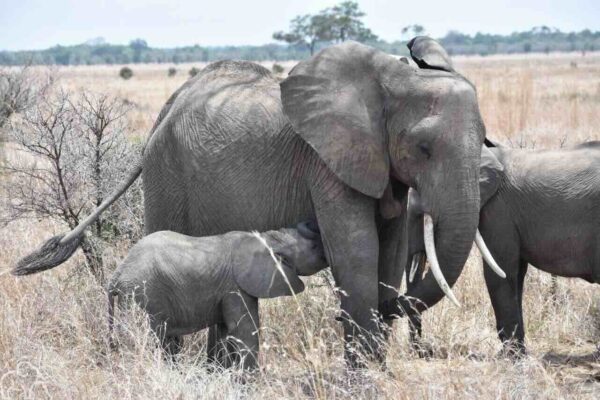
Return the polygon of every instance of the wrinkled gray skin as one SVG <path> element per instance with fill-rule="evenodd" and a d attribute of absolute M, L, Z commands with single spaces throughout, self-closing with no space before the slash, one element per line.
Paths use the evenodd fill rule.
<path fill-rule="evenodd" d="M 549 151 L 539 151 L 512 149 L 500 146 L 483 150 L 481 173 L 481 208 L 479 229 L 493 257 L 508 277 L 504 279 L 495 274 L 484 261 L 484 276 L 495 313 L 498 333 L 507 353 L 517 355 L 525 352 L 522 301 L 523 283 L 529 264 L 546 272 L 565 277 L 575 277 L 600 284 L 600 142 L 589 142 L 572 148 Z M 408 271 L 412 257 L 424 253 L 421 215 L 416 204 L 409 208 L 409 254 L 405 267 Z M 413 333 L 415 340 L 421 328 L 419 320 L 414 319 Z M 424 261 L 413 282 L 409 287 L 416 285 L 421 278 Z"/>
<path fill-rule="evenodd" d="M 119 295 L 120 305 L 130 296 L 149 314 L 152 328 L 158 335 L 166 352 L 175 354 L 181 346 L 181 335 L 189 334 L 216 324 L 222 325 L 230 340 L 231 354 L 221 355 L 223 365 L 235 362 L 247 369 L 256 367 L 259 344 L 258 332 L 259 328 L 258 299 L 292 295 L 304 291 L 304 285 L 299 277 L 313 274 L 326 267 L 326 263 L 320 238 L 309 239 L 303 236 L 295 229 L 281 229 L 277 231 L 269 231 L 261 235 L 281 262 L 279 270 L 268 249 L 253 234 L 245 232 L 232 232 L 222 235 L 196 238 L 169 231 L 156 232 L 145 237 L 132 248 L 125 259 L 115 272 L 108 285 L 109 301 L 113 301 L 112 296 Z"/>
<path fill-rule="evenodd" d="M 396 205 L 405 195 L 409 185 L 418 190 L 435 223 L 437 251 L 446 280 L 452 286 L 462 271 L 477 229 L 479 205 L 479 158 L 485 132 L 474 86 L 454 71 L 439 43 L 421 36 L 410 43 L 421 68 L 410 66 L 376 49 L 351 41 L 330 47 L 299 63 L 280 85 L 267 69 L 252 63 L 227 61 L 211 64 L 183 85 L 170 99 L 161 112 L 144 153 L 143 168 L 146 232 L 170 230 L 193 236 L 218 234 L 233 230 L 268 230 L 316 217 L 319 223 L 327 257 L 337 284 L 347 295 L 340 300 L 343 312 L 355 322 L 344 321 L 345 338 L 351 341 L 360 330 L 359 341 L 376 356 L 383 356 L 373 335 L 380 331 L 373 312 L 383 300 L 394 298 L 401 279 L 397 268 L 400 227 Z M 410 294 L 422 300 L 416 307 L 435 305 L 444 295 L 430 274 Z M 52 260 L 39 269 L 52 267 L 63 260 Z M 348 352 L 352 366 L 357 362 Z M 28 260 L 21 269 L 27 273 Z"/>

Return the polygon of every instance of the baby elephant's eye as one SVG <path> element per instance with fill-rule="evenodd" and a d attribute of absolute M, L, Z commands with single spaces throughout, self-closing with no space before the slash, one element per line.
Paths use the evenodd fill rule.
<path fill-rule="evenodd" d="M 428 159 L 430 159 L 432 154 L 431 153 L 431 148 L 429 143 L 427 142 L 421 142 L 417 145 L 419 149 L 427 158 Z"/>

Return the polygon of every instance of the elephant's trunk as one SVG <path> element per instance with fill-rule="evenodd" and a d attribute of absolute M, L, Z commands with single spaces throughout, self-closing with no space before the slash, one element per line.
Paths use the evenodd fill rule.
<path fill-rule="evenodd" d="M 475 201 L 470 200 L 454 213 L 445 215 L 434 222 L 435 247 L 440 266 L 445 279 L 450 287 L 454 285 L 461 273 L 470 252 L 477 227 L 479 200 Z M 444 297 L 444 293 L 436 281 L 431 270 L 420 283 L 406 293 L 407 296 L 418 299 L 413 306 L 419 313 L 434 305 Z"/>
<path fill-rule="evenodd" d="M 430 214 L 433 224 L 435 251 L 443 276 L 449 287 L 454 285 L 462 271 L 471 249 L 478 225 L 479 215 L 479 187 L 476 179 L 466 180 L 461 181 L 466 183 L 459 184 L 456 192 L 446 198 L 435 201 L 424 201 L 432 205 L 423 211 Z M 383 302 L 380 310 L 385 317 L 394 314 L 403 315 L 410 310 L 421 312 L 439 302 L 445 295 L 430 269 L 423 280 L 409 290 L 406 295 L 392 301 Z M 454 201 L 447 201 L 453 197 Z M 422 199 L 426 199 L 426 193 Z"/>

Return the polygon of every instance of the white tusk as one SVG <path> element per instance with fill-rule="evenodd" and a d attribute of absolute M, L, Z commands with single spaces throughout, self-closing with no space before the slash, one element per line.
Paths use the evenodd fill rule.
<path fill-rule="evenodd" d="M 505 272 L 501 269 L 492 256 L 481 235 L 478 229 L 475 238 L 475 242 L 482 256 L 485 261 L 494 272 L 502 278 L 506 278 Z"/>
<path fill-rule="evenodd" d="M 409 282 L 413 282 L 416 273 L 420 263 L 420 254 L 418 253 L 414 254 L 412 259 L 410 272 L 409 275 Z"/>
<path fill-rule="evenodd" d="M 429 260 L 431 272 L 432 272 L 438 284 L 447 297 L 459 308 L 460 304 L 456 298 L 444 277 L 439 265 L 435 248 L 434 233 L 434 228 L 432 218 L 429 214 L 425 213 L 424 216 L 424 238 L 426 254 Z"/>

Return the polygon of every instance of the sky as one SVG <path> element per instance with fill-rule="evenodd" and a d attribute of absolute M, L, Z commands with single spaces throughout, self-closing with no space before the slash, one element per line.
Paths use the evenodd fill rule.
<path fill-rule="evenodd" d="M 47 48 L 58 44 L 65 45 L 79 44 L 96 37 L 104 37 L 108 43 L 125 44 L 135 38 L 144 38 L 151 47 L 173 47 L 197 44 L 204 46 L 231 45 L 257 45 L 274 42 L 271 37 L 274 31 L 286 30 L 292 18 L 300 14 L 315 13 L 340 1 L 312 0 L 297 1 L 285 0 L 181 0 L 0 0 L 0 50 L 23 50 Z M 424 0 L 359 0 L 360 8 L 368 14 L 363 21 L 375 34 L 388 41 L 400 39 L 402 27 L 411 24 L 422 24 L 430 36 L 437 37 L 444 36 L 449 29 L 471 34 L 478 32 L 506 34 L 516 31 L 528 30 L 534 26 L 545 25 L 558 28 L 564 31 L 600 30 L 600 0 L 507 0 L 501 1 L 463 0 L 430 1 Z"/>

